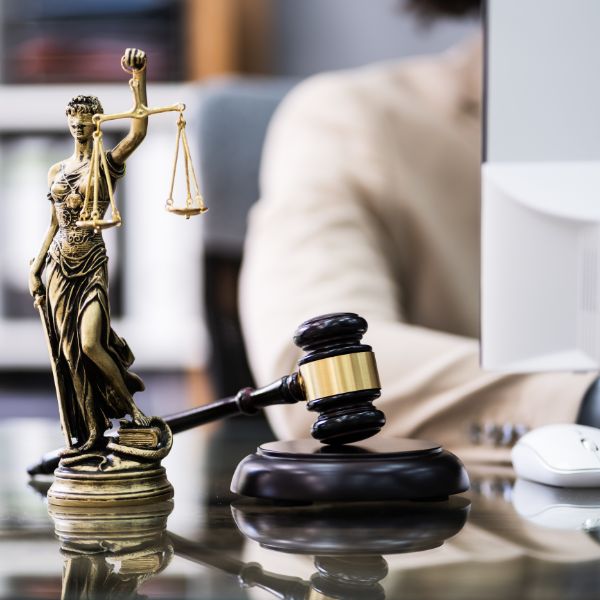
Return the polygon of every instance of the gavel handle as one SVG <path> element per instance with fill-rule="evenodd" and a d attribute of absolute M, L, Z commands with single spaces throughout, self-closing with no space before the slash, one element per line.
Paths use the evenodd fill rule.
<path fill-rule="evenodd" d="M 263 408 L 271 405 L 284 404 L 292 404 L 304 399 L 303 389 L 296 372 L 259 389 L 243 388 L 235 396 L 216 401 L 207 405 L 199 407 L 164 417 L 164 421 L 168 424 L 173 434 L 210 422 L 238 414 L 253 415 Z"/>
<path fill-rule="evenodd" d="M 297 373 L 295 373 L 284 377 L 264 387 L 256 389 L 246 388 L 241 390 L 234 396 L 219 400 L 209 404 L 163 417 L 165 422 L 174 434 L 211 422 L 239 414 L 251 415 L 270 405 L 285 404 L 292 404 L 305 399 L 304 392 Z M 58 449 L 45 454 L 39 462 L 31 466 L 27 470 L 30 476 L 52 474 L 58 466 L 62 449 Z"/>

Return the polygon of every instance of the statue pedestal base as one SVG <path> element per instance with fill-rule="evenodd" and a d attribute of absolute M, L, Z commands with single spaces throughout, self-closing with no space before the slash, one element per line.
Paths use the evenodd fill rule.
<path fill-rule="evenodd" d="M 106 473 L 95 471 L 86 471 L 59 466 L 55 473 L 55 479 L 47 494 L 49 507 L 80 507 L 99 508 L 109 506 L 136 506 L 164 502 L 172 499 L 174 493 L 171 485 L 167 478 L 165 469 L 159 465 L 148 469 L 113 471 Z"/>
<path fill-rule="evenodd" d="M 76 599 L 91 598 L 97 599 L 104 598 L 134 599 L 146 597 L 138 595 L 138 587 L 149 578 L 165 569 L 173 556 L 173 547 L 166 530 L 168 517 L 173 508 L 173 501 L 148 505 L 127 507 L 112 504 L 101 508 L 62 506 L 49 506 L 49 513 L 54 522 L 56 535 L 60 542 L 63 565 L 63 575 L 62 598 Z"/>
<path fill-rule="evenodd" d="M 164 421 L 157 417 L 151 417 L 149 427 L 142 428 L 123 422 L 116 438 L 107 438 L 106 448 L 79 452 L 76 448 L 65 451 L 54 474 L 55 479 L 47 494 L 49 507 L 86 507 L 91 508 L 141 506 L 172 500 L 174 494 L 173 489 L 160 462 L 170 451 L 172 444 L 172 433 Z"/>

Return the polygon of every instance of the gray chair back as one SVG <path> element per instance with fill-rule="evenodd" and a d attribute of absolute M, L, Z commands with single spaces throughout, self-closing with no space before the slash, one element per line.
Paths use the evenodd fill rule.
<path fill-rule="evenodd" d="M 204 241 L 205 291 L 206 316 L 211 344 L 210 369 L 216 394 L 222 396 L 233 394 L 240 388 L 250 385 L 252 381 L 244 349 L 239 322 L 237 298 L 237 281 L 241 263 L 248 211 L 259 196 L 258 179 L 262 149 L 269 122 L 280 101 L 296 82 L 291 80 L 271 79 L 235 79 L 218 81 L 203 88 L 199 110 L 199 136 L 200 142 L 199 175 L 202 192 L 210 208 L 205 217 Z"/>

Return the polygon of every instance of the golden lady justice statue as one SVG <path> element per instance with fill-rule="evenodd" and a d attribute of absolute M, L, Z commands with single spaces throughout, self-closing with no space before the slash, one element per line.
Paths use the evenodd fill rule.
<path fill-rule="evenodd" d="M 66 447 L 48 495 L 49 503 L 60 506 L 98 506 L 123 502 L 129 504 L 155 502 L 172 497 L 172 488 L 160 463 L 170 450 L 173 439 L 169 427 L 159 418 L 145 416 L 135 403 L 133 394 L 144 389 L 143 381 L 129 369 L 134 359 L 130 346 L 111 329 L 108 295 L 107 256 L 101 230 L 122 223 L 112 192 L 116 183 L 125 173 L 125 162 L 145 138 L 149 115 L 165 112 L 178 112 L 176 150 L 167 210 L 188 217 L 206 210 L 199 192 L 186 138 L 182 104 L 148 109 L 146 91 L 146 54 L 139 49 L 127 49 L 120 64 L 132 77 L 129 83 L 134 97 L 134 108 L 127 112 L 105 115 L 98 99 L 93 96 L 76 96 L 68 103 L 66 111 L 69 129 L 74 139 L 74 154 L 50 168 L 48 175 L 51 221 L 40 251 L 31 264 L 29 288 L 42 319 L 48 344 Z M 104 151 L 101 124 L 106 120 L 131 119 L 130 131 L 112 150 Z M 187 190 L 185 207 L 176 207 L 172 199 L 180 144 L 183 150 Z M 121 421 L 116 436 L 104 436 L 111 426 L 111 418 Z M 112 212 L 111 219 L 104 218 L 110 204 Z M 191 181 L 196 189 L 194 199 L 191 193 Z M 46 285 L 41 281 L 45 269 Z"/>

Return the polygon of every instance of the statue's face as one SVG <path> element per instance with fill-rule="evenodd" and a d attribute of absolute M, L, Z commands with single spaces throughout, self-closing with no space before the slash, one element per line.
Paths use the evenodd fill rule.
<path fill-rule="evenodd" d="M 95 127 L 92 121 L 92 115 L 76 113 L 74 114 L 68 115 L 68 123 L 70 132 L 74 139 L 81 143 L 87 142 L 92 136 Z"/>

